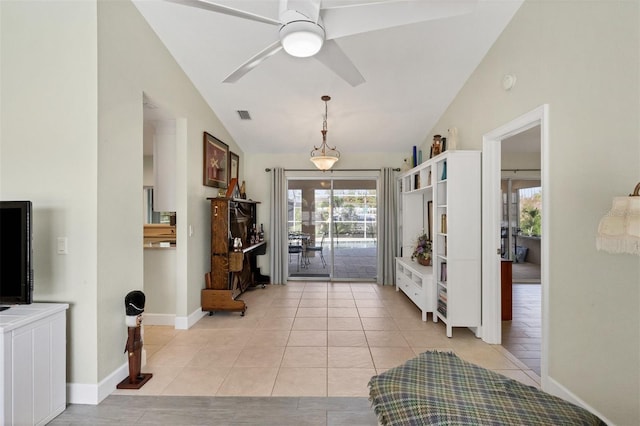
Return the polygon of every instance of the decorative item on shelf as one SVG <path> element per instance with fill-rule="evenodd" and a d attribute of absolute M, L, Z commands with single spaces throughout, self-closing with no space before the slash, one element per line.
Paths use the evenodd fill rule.
<path fill-rule="evenodd" d="M 453 151 L 457 149 L 458 137 L 458 129 L 455 127 L 451 127 L 453 128 L 448 129 L 448 137 L 447 142 L 449 151 Z"/>
<path fill-rule="evenodd" d="M 441 153 L 442 149 L 441 135 L 438 134 L 433 136 L 433 142 L 431 146 L 430 158 L 432 158 L 436 156 Z"/>
<path fill-rule="evenodd" d="M 242 251 L 242 241 L 240 237 L 235 237 L 233 240 L 233 246 L 234 252 L 238 252 Z"/>
<path fill-rule="evenodd" d="M 442 234 L 446 234 L 447 232 L 447 216 L 446 214 L 442 214 L 441 217 L 441 232 Z"/>
<path fill-rule="evenodd" d="M 417 237 L 416 246 L 411 256 L 412 260 L 416 259 L 421 265 L 427 266 L 431 265 L 432 243 L 427 234 L 423 232 L 422 234 Z"/>
<path fill-rule="evenodd" d="M 318 147 L 314 145 L 314 149 L 310 152 L 310 159 L 315 165 L 319 169 L 323 171 L 329 170 L 340 158 L 340 153 L 335 146 L 333 147 L 328 146 L 326 141 L 327 127 L 327 119 L 328 115 L 327 108 L 327 102 L 331 99 L 330 96 L 325 95 L 320 98 L 325 102 L 325 113 L 323 121 L 322 136 L 322 144 Z"/>
<path fill-rule="evenodd" d="M 447 162 L 445 161 L 444 160 L 443 165 L 441 179 L 443 181 L 447 179 Z"/>
<path fill-rule="evenodd" d="M 417 166 L 417 147 L 414 145 L 412 149 L 412 167 L 413 167 Z"/>
<path fill-rule="evenodd" d="M 599 224 L 596 242 L 596 246 L 598 250 L 603 250 L 612 253 L 626 253 L 640 255 L 640 182 L 635 187 L 633 193 L 626 197 L 614 197 L 612 208 L 601 220 Z"/>
<path fill-rule="evenodd" d="M 239 190 L 240 192 L 240 198 L 242 199 L 246 199 L 246 185 L 244 180 L 243 180 Z"/>

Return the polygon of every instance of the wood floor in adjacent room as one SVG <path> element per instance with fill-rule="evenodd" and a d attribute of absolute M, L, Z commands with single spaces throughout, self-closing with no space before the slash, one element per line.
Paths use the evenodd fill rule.
<path fill-rule="evenodd" d="M 485 344 L 466 328 L 454 328 L 452 339 L 447 337 L 442 322 L 421 322 L 419 309 L 401 292 L 396 292 L 394 287 L 365 283 L 301 282 L 250 290 L 241 296 L 249 306 L 244 318 L 237 313 L 220 313 L 204 317 L 190 330 L 178 330 L 163 326 L 144 326 L 144 344 L 148 361 L 142 372 L 153 372 L 153 377 L 141 390 L 117 390 L 97 406 L 71 405 L 50 424 L 117 424 L 244 425 L 376 425 L 377 420 L 367 399 L 369 379 L 428 350 L 454 351 L 461 358 L 533 386 L 540 387 L 540 379 L 536 372 L 501 346 Z"/>

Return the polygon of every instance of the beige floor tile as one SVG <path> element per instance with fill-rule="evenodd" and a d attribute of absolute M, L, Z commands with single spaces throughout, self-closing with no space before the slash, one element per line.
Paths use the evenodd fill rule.
<path fill-rule="evenodd" d="M 298 307 L 299 303 L 300 303 L 299 298 L 278 298 L 274 300 L 273 300 L 271 304 L 271 307 Z"/>
<path fill-rule="evenodd" d="M 146 359 L 149 360 L 157 351 L 163 347 L 163 345 L 151 345 L 144 341 L 143 344 L 143 349 L 146 353 Z"/>
<path fill-rule="evenodd" d="M 359 317 L 357 308 L 339 307 L 332 307 L 328 309 L 328 316 L 331 317 L 357 318 Z"/>
<path fill-rule="evenodd" d="M 143 335 L 144 343 L 152 345 L 164 345 L 171 341 L 179 331 L 172 326 L 143 326 Z"/>
<path fill-rule="evenodd" d="M 247 347 L 266 346 L 286 346 L 289 337 L 290 331 L 288 330 L 256 330 L 249 338 L 245 346 Z"/>
<path fill-rule="evenodd" d="M 316 317 L 327 318 L 327 308 L 325 307 L 316 308 L 306 307 L 299 307 L 295 318 L 310 317 Z"/>
<path fill-rule="evenodd" d="M 232 367 L 242 350 L 242 346 L 220 346 L 210 345 L 199 350 L 193 357 L 187 365 L 189 367 L 203 369 L 209 368 Z"/>
<path fill-rule="evenodd" d="M 272 392 L 278 370 L 278 368 L 259 368 L 234 367 L 230 371 L 215 396 L 270 396 Z"/>
<path fill-rule="evenodd" d="M 328 330 L 362 330 L 363 328 L 360 318 L 349 318 L 339 317 L 335 318 L 333 317 L 329 317 L 327 322 L 328 326 Z"/>
<path fill-rule="evenodd" d="M 171 345 L 196 346 L 197 347 L 206 345 L 208 341 L 212 339 L 216 335 L 216 330 L 212 329 L 191 329 L 187 330 L 178 330 L 173 339 L 166 344 Z"/>
<path fill-rule="evenodd" d="M 147 364 L 150 368 L 154 368 L 158 365 L 176 367 L 184 367 L 189 363 L 198 351 L 198 350 L 190 346 L 168 346 L 166 345 L 160 349 L 148 360 Z"/>
<path fill-rule="evenodd" d="M 264 318 L 270 319 L 273 318 L 295 318 L 298 308 L 296 307 L 272 307 L 264 314 Z"/>
<path fill-rule="evenodd" d="M 327 299 L 327 292 L 325 292 L 305 291 L 302 295 L 301 300 L 304 299 Z"/>
<path fill-rule="evenodd" d="M 315 298 L 311 298 L 309 299 L 301 299 L 299 306 L 301 308 L 326 308 L 328 305 L 328 301 L 327 299 Z"/>
<path fill-rule="evenodd" d="M 327 346 L 327 331 L 313 331 L 293 330 L 291 332 L 287 346 Z"/>
<path fill-rule="evenodd" d="M 367 341 L 365 335 L 363 331 L 355 331 L 333 330 L 329 330 L 328 333 L 328 346 L 339 347 L 367 347 Z"/>
<path fill-rule="evenodd" d="M 258 329 L 279 330 L 290 330 L 292 327 L 295 318 L 263 318 L 257 326 Z"/>
<path fill-rule="evenodd" d="M 372 347 L 370 350 L 376 370 L 384 368 L 386 369 L 398 366 L 411 359 L 415 358 L 415 354 L 411 348 L 385 347 Z"/>
<path fill-rule="evenodd" d="M 230 370 L 230 367 L 224 367 L 203 369 L 194 367 L 184 367 L 177 375 L 162 391 L 162 395 L 179 395 L 202 396 L 214 396 Z"/>
<path fill-rule="evenodd" d="M 458 356 L 466 361 L 470 362 L 491 370 L 517 370 L 518 368 L 514 363 L 498 351 L 491 347 L 486 347 L 484 348 L 462 349 L 456 349 L 456 353 Z"/>
<path fill-rule="evenodd" d="M 390 317 L 389 313 L 386 308 L 358 308 L 359 315 L 361 318 L 366 317 Z"/>
<path fill-rule="evenodd" d="M 361 318 L 362 326 L 364 330 L 379 331 L 394 331 L 398 330 L 398 327 L 394 321 L 389 318 L 371 317 Z"/>
<path fill-rule="evenodd" d="M 328 307 L 331 308 L 355 308 L 356 306 L 355 302 L 353 299 L 341 298 L 339 299 L 332 298 L 328 299 Z"/>
<path fill-rule="evenodd" d="M 283 347 L 275 347 L 264 346 L 260 347 L 245 347 L 239 355 L 233 366 L 234 368 L 241 367 L 273 367 L 278 368 L 281 364 L 285 348 Z"/>
<path fill-rule="evenodd" d="M 327 372 L 327 380 L 328 384 L 327 395 L 330 397 L 346 396 L 359 397 L 369 397 L 368 381 L 376 374 L 375 368 L 329 368 Z"/>
<path fill-rule="evenodd" d="M 207 342 L 207 346 L 239 346 L 243 347 L 247 342 L 248 338 L 251 336 L 252 332 L 251 330 L 223 329 L 216 329 L 210 336 L 210 338 Z"/>
<path fill-rule="evenodd" d="M 359 299 L 355 301 L 358 308 L 381 308 L 385 307 L 385 305 L 383 301 L 379 299 Z"/>
<path fill-rule="evenodd" d="M 286 368 L 284 367 L 279 370 L 271 396 L 319 397 L 323 397 L 327 396 L 327 368 Z"/>
<path fill-rule="evenodd" d="M 433 323 L 430 313 L 427 322 L 421 321 L 421 311 L 401 292 L 396 292 L 394 286 L 380 286 L 368 283 L 305 282 L 276 285 L 244 293 L 242 297 L 250 306 L 245 317 L 233 312 L 217 312 L 212 316 L 204 316 L 189 330 L 176 330 L 172 327 L 145 325 L 143 336 L 147 362 L 142 370 L 155 375 L 144 387 L 137 391 L 116 390 L 113 394 L 150 395 L 186 395 L 267 396 L 271 395 L 304 396 L 368 396 L 368 382 L 370 378 L 402 363 L 427 350 L 453 351 L 461 358 L 528 384 L 540 386 L 540 377 L 527 365 L 501 346 L 487 345 L 465 328 L 456 328 L 453 338 L 446 338 L 446 328 L 442 322 Z M 516 332 L 524 329 L 522 337 L 513 336 L 510 349 L 523 352 L 540 350 L 539 339 L 525 335 L 531 329 L 540 328 L 539 324 L 515 318 L 509 325 Z"/>
<path fill-rule="evenodd" d="M 327 317 L 299 317 L 295 319 L 292 329 L 297 331 L 304 330 L 311 330 L 322 331 L 327 330 Z"/>
<path fill-rule="evenodd" d="M 306 367 L 327 368 L 327 348 L 323 346 L 309 347 L 302 347 L 290 346 L 286 348 L 281 366 L 281 368 L 288 367 Z"/>
<path fill-rule="evenodd" d="M 442 347 L 451 347 L 452 343 L 451 339 L 440 333 L 431 331 L 426 331 L 402 331 L 401 333 L 411 347 L 441 348 Z"/>
<path fill-rule="evenodd" d="M 353 301 L 354 300 L 353 296 L 351 292 L 335 292 L 331 293 L 328 293 L 327 297 L 329 301 L 330 300 L 349 300 Z"/>
<path fill-rule="evenodd" d="M 379 331 L 371 330 L 365 332 L 369 347 L 410 347 L 403 335 L 395 331 Z"/>
<path fill-rule="evenodd" d="M 372 368 L 374 367 L 369 348 L 349 347 L 328 347 L 328 364 L 329 368 Z"/>

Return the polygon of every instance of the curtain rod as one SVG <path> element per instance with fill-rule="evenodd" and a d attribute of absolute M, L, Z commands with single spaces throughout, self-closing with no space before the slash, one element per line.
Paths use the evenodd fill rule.
<path fill-rule="evenodd" d="M 380 171 L 383 169 L 339 169 L 333 170 L 335 169 L 330 169 L 329 172 L 340 171 Z M 284 171 L 319 171 L 321 170 L 315 169 L 284 169 Z M 392 170 L 397 172 L 401 170 L 400 168 L 393 168 Z M 273 169 L 269 168 L 265 168 L 265 172 L 269 172 Z"/>
<path fill-rule="evenodd" d="M 541 171 L 541 169 L 501 169 L 501 171 L 511 171 L 515 172 L 524 171 Z"/>

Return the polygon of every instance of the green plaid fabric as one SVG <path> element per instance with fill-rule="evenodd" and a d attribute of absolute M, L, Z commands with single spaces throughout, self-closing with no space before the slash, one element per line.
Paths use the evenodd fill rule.
<path fill-rule="evenodd" d="M 462 360 L 452 353 L 434 351 L 424 353 L 400 366 L 372 378 L 369 383 L 370 400 L 381 425 L 557 425 L 606 425 L 599 418 L 582 408 L 539 390 Z"/>

